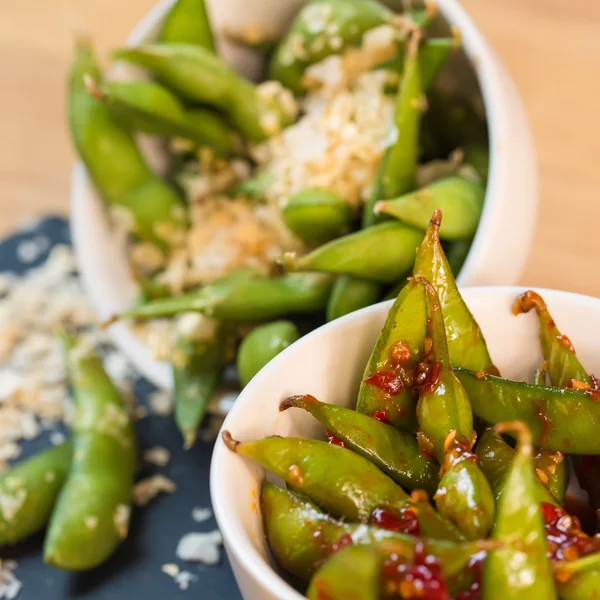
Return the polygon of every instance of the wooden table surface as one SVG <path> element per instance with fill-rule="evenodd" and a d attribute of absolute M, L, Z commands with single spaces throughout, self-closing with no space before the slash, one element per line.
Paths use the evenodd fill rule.
<path fill-rule="evenodd" d="M 600 296 L 600 276 L 596 282 L 596 262 L 600 255 L 600 113 L 598 106 L 600 63 L 600 2 L 592 0 L 462 0 L 504 60 L 514 78 L 527 107 L 537 143 L 541 181 L 541 199 L 538 227 L 528 265 L 521 281 L 525 284 L 565 289 Z M 8 232 L 29 216 L 68 211 L 69 181 L 72 155 L 65 124 L 65 78 L 72 49 L 72 30 L 82 27 L 92 32 L 101 53 L 118 44 L 156 0 L 3 0 L 0 31 L 0 235 Z"/>

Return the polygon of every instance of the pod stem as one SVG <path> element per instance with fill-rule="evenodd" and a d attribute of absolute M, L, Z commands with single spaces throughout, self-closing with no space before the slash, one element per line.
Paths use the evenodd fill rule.
<path fill-rule="evenodd" d="M 281 402 L 279 407 L 279 411 L 283 412 L 291 408 L 305 408 L 308 403 L 318 403 L 317 399 L 313 396 L 309 394 L 302 395 L 297 395 L 291 396 Z"/>
<path fill-rule="evenodd" d="M 231 451 L 236 452 L 238 447 L 241 443 L 241 442 L 234 440 L 231 434 L 227 429 L 222 432 L 222 439 L 225 444 Z"/>
<path fill-rule="evenodd" d="M 547 306 L 545 302 L 539 294 L 532 290 L 528 290 L 519 296 L 516 300 L 513 306 L 512 311 L 514 315 L 517 315 L 529 312 L 533 307 L 539 317 L 543 314 L 547 312 Z"/>

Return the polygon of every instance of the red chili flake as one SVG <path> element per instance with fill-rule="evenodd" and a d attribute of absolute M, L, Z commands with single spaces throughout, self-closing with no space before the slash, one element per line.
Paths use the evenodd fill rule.
<path fill-rule="evenodd" d="M 404 341 L 400 341 L 392 346 L 390 353 L 390 359 L 394 364 L 401 365 L 411 360 L 413 357 L 412 349 L 408 343 Z"/>
<path fill-rule="evenodd" d="M 542 503 L 541 507 L 545 523 L 545 532 L 548 550 L 548 557 L 554 561 L 571 561 L 600 550 L 600 544 L 598 540 L 589 537 L 582 529 L 578 518 L 570 516 L 562 509 L 547 503 Z"/>
<path fill-rule="evenodd" d="M 481 596 L 481 586 L 483 567 L 487 554 L 485 551 L 480 551 L 471 557 L 467 565 L 466 570 L 470 576 L 471 582 L 469 589 L 459 593 L 453 598 L 456 600 L 480 600 Z"/>
<path fill-rule="evenodd" d="M 594 374 L 590 374 L 590 378 L 591 378 L 594 389 L 600 389 L 600 381 Z"/>
<path fill-rule="evenodd" d="M 342 447 L 346 447 L 345 443 L 330 432 L 329 430 L 325 429 L 325 433 L 327 437 L 330 444 L 335 445 Z"/>
<path fill-rule="evenodd" d="M 420 372 L 421 377 L 417 376 L 416 380 L 417 384 L 414 386 L 417 391 L 422 392 L 432 392 L 438 383 L 439 378 L 441 371 L 441 363 L 421 363 L 417 368 L 422 370 Z"/>
<path fill-rule="evenodd" d="M 406 508 L 399 511 L 394 511 L 387 509 L 379 508 L 375 508 L 371 514 L 370 523 L 380 528 L 396 532 L 417 536 L 420 532 L 420 524 L 416 512 L 410 508 Z"/>
<path fill-rule="evenodd" d="M 555 320 L 551 319 L 548 322 L 548 327 L 553 328 L 557 327 L 556 326 Z"/>
<path fill-rule="evenodd" d="M 402 379 L 399 376 L 392 372 L 386 371 L 378 371 L 363 381 L 368 385 L 372 385 L 380 389 L 387 394 L 391 396 L 395 396 L 401 392 L 404 386 Z"/>
<path fill-rule="evenodd" d="M 353 540 L 350 534 L 343 534 L 337 542 L 331 544 L 331 552 L 334 553 L 348 546 L 353 545 Z"/>
<path fill-rule="evenodd" d="M 587 389 L 589 390 L 585 390 L 585 393 L 591 397 L 594 402 L 600 402 L 600 390 L 596 389 Z"/>
<path fill-rule="evenodd" d="M 380 421 L 384 423 L 390 424 L 389 416 L 385 410 L 380 410 L 375 412 L 372 416 L 373 419 Z"/>

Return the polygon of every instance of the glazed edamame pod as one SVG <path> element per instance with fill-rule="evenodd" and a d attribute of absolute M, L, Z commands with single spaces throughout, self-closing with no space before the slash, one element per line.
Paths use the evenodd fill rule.
<path fill-rule="evenodd" d="M 72 444 L 68 442 L 43 451 L 15 465 L 0 477 L 0 497 L 4 500 L 0 506 L 0 548 L 8 544 L 13 544 L 23 540 L 45 527 L 49 519 L 59 493 L 67 476 L 71 464 Z"/>
<path fill-rule="evenodd" d="M 237 370 L 241 385 L 246 386 L 253 377 L 271 360 L 300 337 L 299 331 L 295 324 L 289 321 L 281 320 L 256 327 L 243 340 L 237 352 Z"/>
<path fill-rule="evenodd" d="M 212 52 L 216 51 L 214 38 L 206 6 L 204 0 L 177 0 L 165 18 L 158 40 L 163 43 L 176 43 L 197 44 Z"/>
<path fill-rule="evenodd" d="M 476 446 L 476 452 L 479 466 L 489 482 L 496 501 L 499 501 L 500 494 L 504 486 L 506 476 L 515 457 L 515 450 L 492 428 L 487 428 L 480 437 Z M 536 502 L 559 506 L 558 502 L 547 487 L 538 480 L 534 487 Z"/>
<path fill-rule="evenodd" d="M 399 197 L 377 202 L 374 209 L 376 214 L 387 214 L 417 228 L 427 229 L 431 215 L 436 208 L 440 209 L 444 215 L 444 219 L 439 231 L 440 238 L 453 241 L 471 238 L 476 232 L 483 205 L 485 190 L 480 183 L 464 176 L 455 175 L 434 182 L 416 191 L 407 193 Z"/>
<path fill-rule="evenodd" d="M 383 558 L 378 549 L 368 546 L 356 546 L 352 545 L 344 548 L 332 555 L 329 559 L 315 574 L 310 582 L 306 595 L 309 600 L 321 600 L 325 598 L 329 600 L 379 600 L 381 587 L 380 574 Z"/>
<path fill-rule="evenodd" d="M 235 272 L 204 286 L 198 291 L 170 298 L 156 300 L 133 308 L 111 319 L 106 325 L 118 319 L 129 318 L 138 320 L 166 317 L 186 312 L 200 312 L 224 321 L 241 321 L 254 322 L 278 318 L 285 315 L 316 312 L 323 309 L 326 305 L 331 286 L 331 278 L 320 274 L 309 273 L 303 274 L 290 274 L 279 277 L 265 278 L 248 269 Z"/>
<path fill-rule="evenodd" d="M 326 431 L 350 449 L 364 457 L 406 489 L 422 489 L 432 494 L 436 491 L 439 480 L 436 465 L 422 456 L 414 435 L 410 433 L 402 432 L 392 426 L 352 410 L 320 402 L 311 395 L 291 396 L 280 404 L 280 411 L 294 407 L 301 408 L 309 412 L 325 427 Z"/>
<path fill-rule="evenodd" d="M 461 571 L 471 556 L 481 550 L 482 542 L 454 542 L 445 540 L 423 539 L 377 527 L 336 520 L 322 511 L 306 498 L 288 490 L 283 489 L 265 481 L 262 488 L 261 499 L 261 510 L 266 537 L 273 553 L 279 563 L 288 571 L 304 580 L 308 580 L 331 554 L 348 544 L 363 545 L 379 544 L 388 540 L 395 545 L 390 550 L 409 561 L 413 560 L 416 547 L 422 544 L 427 554 L 435 556 L 440 562 L 444 575 L 449 577 Z"/>
<path fill-rule="evenodd" d="M 356 409 L 359 412 L 390 423 L 400 429 L 411 431 L 416 430 L 416 398 L 412 389 L 414 369 L 423 356 L 423 346 L 426 335 L 427 308 L 423 288 L 412 281 L 403 288 L 388 314 L 386 321 L 364 371 L 360 387 Z"/>
<path fill-rule="evenodd" d="M 387 283 L 394 283 L 409 271 L 415 260 L 415 249 L 421 238 L 420 231 L 398 222 L 391 222 L 381 224 L 341 237 L 321 246 L 299 258 L 293 253 L 284 254 L 281 261 L 285 269 L 293 271 L 317 271 L 351 275 L 358 278 Z"/>
<path fill-rule="evenodd" d="M 291 197 L 283 209 L 283 215 L 284 221 L 288 228 L 303 239 L 310 242 L 323 243 L 340 236 L 348 232 L 353 216 L 352 211 L 347 203 L 338 195 L 325 189 L 308 188 Z"/>
<path fill-rule="evenodd" d="M 124 48 L 116 51 L 113 57 L 144 67 L 153 73 L 159 81 L 187 100 L 202 103 L 223 110 L 240 132 L 252 141 L 260 141 L 277 132 L 294 121 L 295 113 L 295 105 L 290 97 L 286 103 L 286 91 L 276 94 L 264 94 L 251 83 L 240 76 L 220 59 L 204 48 L 185 44 L 145 44 L 136 47 Z"/>
<path fill-rule="evenodd" d="M 598 600 L 600 597 L 600 553 L 597 553 L 572 561 L 561 563 L 555 565 L 555 577 L 557 584 L 559 595 L 562 600 Z"/>
<path fill-rule="evenodd" d="M 563 504 L 568 482 L 568 469 L 563 453 L 541 449 L 537 449 L 534 456 L 534 465 L 536 474 L 541 483 L 545 486 L 561 505 Z"/>
<path fill-rule="evenodd" d="M 493 600 L 542 598 L 547 599 L 557 598 L 550 562 L 546 555 L 547 550 L 542 513 L 535 492 L 537 481 L 534 471 L 532 439 L 526 425 L 521 422 L 509 422 L 496 426 L 497 433 L 511 432 L 517 436 L 517 448 L 515 457 L 506 476 L 499 501 L 497 518 L 493 530 L 493 539 L 504 543 L 501 547 L 490 551 L 484 567 L 482 600 Z"/>
<path fill-rule="evenodd" d="M 376 282 L 356 278 L 346 275 L 340 275 L 334 283 L 327 307 L 327 321 L 331 321 L 350 313 L 375 303 L 381 298 L 381 285 Z"/>
<path fill-rule="evenodd" d="M 443 313 L 451 364 L 455 367 L 461 367 L 479 371 L 494 373 L 498 372 L 493 364 L 488 351 L 483 334 L 474 318 L 461 296 L 440 243 L 439 236 L 439 230 L 442 220 L 442 212 L 436 209 L 433 214 L 425 237 L 418 250 L 414 268 L 414 274 L 423 276 L 433 285 L 440 299 Z"/>
<path fill-rule="evenodd" d="M 122 541 L 127 537 L 136 460 L 136 446 L 133 426 L 120 393 L 106 374 L 99 357 L 75 345 L 75 341 L 65 338 L 67 353 L 67 367 L 75 398 L 75 413 L 72 424 L 73 436 L 73 460 L 69 474 L 54 509 L 44 543 L 44 559 L 47 564 L 71 571 L 92 569 L 105 561 Z"/>
<path fill-rule="evenodd" d="M 600 404 L 595 399 L 597 391 L 552 388 L 507 380 L 491 375 L 460 369 L 454 370 L 468 395 L 474 414 L 490 424 L 494 424 L 507 420 L 523 420 L 531 431 L 536 446 L 550 450 L 562 452 L 566 454 L 600 454 L 600 440 L 596 434 L 597 423 L 600 422 Z"/>
<path fill-rule="evenodd" d="M 197 433 L 206 412 L 208 405 L 214 394 L 221 379 L 225 361 L 227 342 L 225 334 L 221 327 L 213 339 L 203 340 L 197 340 L 192 337 L 181 337 L 174 348 L 171 361 L 173 366 L 174 396 L 174 413 L 175 421 L 183 437 L 185 448 L 191 448 L 196 441 Z"/>
<path fill-rule="evenodd" d="M 269 66 L 269 78 L 278 81 L 285 87 L 296 94 L 302 93 L 304 89 L 302 78 L 307 67 L 320 61 L 333 54 L 338 54 L 349 46 L 358 45 L 367 31 L 376 27 L 393 21 L 395 15 L 380 3 L 374 0 L 311 0 L 298 14 L 288 32 L 276 49 Z"/>
<path fill-rule="evenodd" d="M 95 98 L 107 104 L 120 119 L 122 123 L 131 129 L 157 135 L 186 138 L 200 145 L 207 145 L 224 155 L 231 155 L 240 150 L 240 141 L 225 121 L 216 112 L 200 108 L 187 110 L 176 96 L 166 88 L 154 81 L 105 81 L 99 86 L 90 78 L 86 78 L 86 86 L 89 93 Z"/>
<path fill-rule="evenodd" d="M 96 80 L 100 80 L 100 72 L 95 62 L 90 42 L 80 39 L 69 79 L 69 119 L 71 134 L 75 147 L 100 195 L 110 205 L 117 205 L 128 211 L 133 232 L 141 237 L 164 247 L 175 238 L 179 237 L 185 228 L 187 219 L 183 203 L 175 190 L 154 176 L 144 160 L 130 132 L 118 123 L 108 106 L 90 95 L 86 89 L 84 79 L 86 75 Z"/>
<path fill-rule="evenodd" d="M 222 435 L 224 442 L 230 450 L 254 460 L 280 477 L 289 485 L 312 500 L 332 515 L 363 522 L 385 523 L 394 522 L 397 531 L 421 531 L 424 535 L 437 539 L 459 539 L 459 534 L 435 512 L 427 502 L 412 503 L 405 491 L 366 459 L 347 449 L 321 441 L 309 439 L 272 437 L 253 442 L 243 443 L 234 440 L 227 430 Z"/>
<path fill-rule="evenodd" d="M 424 286 L 428 307 L 428 322 L 429 336 L 426 343 L 430 350 L 417 367 L 415 379 L 419 394 L 417 413 L 419 431 L 417 435 L 422 451 L 434 455 L 442 466 L 440 482 L 434 498 L 438 509 L 443 516 L 458 527 L 469 539 L 479 539 L 485 537 L 493 525 L 495 510 L 494 499 L 488 481 L 476 463 L 476 457 L 471 451 L 474 436 L 472 413 L 468 397 L 451 369 L 440 301 L 432 285 L 420 276 L 416 281 Z"/>

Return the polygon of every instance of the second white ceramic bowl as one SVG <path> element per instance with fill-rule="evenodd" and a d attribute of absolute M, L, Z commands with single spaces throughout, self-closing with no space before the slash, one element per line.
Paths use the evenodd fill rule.
<path fill-rule="evenodd" d="M 262 370 L 242 392 L 223 425 L 237 440 L 250 441 L 273 435 L 322 438 L 322 427 L 313 417 L 301 410 L 278 411 L 280 401 L 291 395 L 308 393 L 325 402 L 354 408 L 362 373 L 392 303 L 384 302 L 346 316 L 316 330 L 289 347 Z M 216 443 L 211 466 L 211 501 L 232 567 L 245 600 L 300 600 L 304 597 L 290 586 L 279 573 L 268 551 L 261 520 L 259 495 L 264 472 L 261 467 L 231 452 L 219 438 Z M 522 288 L 472 288 L 462 290 L 465 300 L 481 326 L 494 362 L 506 378 L 529 381 L 542 360 L 538 335 L 538 323 L 534 314 L 514 316 L 510 308 Z M 562 331 L 566 333 L 575 345 L 579 357 L 588 370 L 598 372 L 600 368 L 600 348 L 597 341 L 600 328 L 600 300 L 559 291 L 539 290 Z"/>
<path fill-rule="evenodd" d="M 457 0 L 436 0 L 441 12 L 450 24 L 460 29 L 464 48 L 476 71 L 487 115 L 490 141 L 490 171 L 485 203 L 478 230 L 458 280 L 461 285 L 509 285 L 517 282 L 527 257 L 535 224 L 537 196 L 537 175 L 533 142 L 525 112 L 512 81 L 497 56 Z M 73 172 L 71 191 L 71 224 L 77 261 L 85 285 L 100 319 L 105 319 L 131 305 L 136 295 L 136 288 L 127 265 L 125 241 L 116 237 L 106 218 L 102 203 L 95 193 L 83 166 L 78 163 Z M 272 32 L 283 31 L 305 0 L 207 0 L 222 55 L 235 69 L 250 77 L 257 74 L 259 66 L 256 55 L 229 44 L 220 33 L 225 27 L 236 30 L 243 26 L 258 26 Z M 173 384 L 169 365 L 154 361 L 148 348 L 123 324 L 115 324 L 110 330 L 115 343 L 132 361 L 141 373 L 158 386 L 166 388 Z M 136 45 L 154 38 L 165 15 L 173 4 L 173 0 L 162 0 L 144 19 L 129 37 L 128 44 Z M 165 163 L 155 145 L 144 143 L 158 168 Z M 119 76 L 129 78 L 138 73 L 132 69 L 120 68 Z"/>

